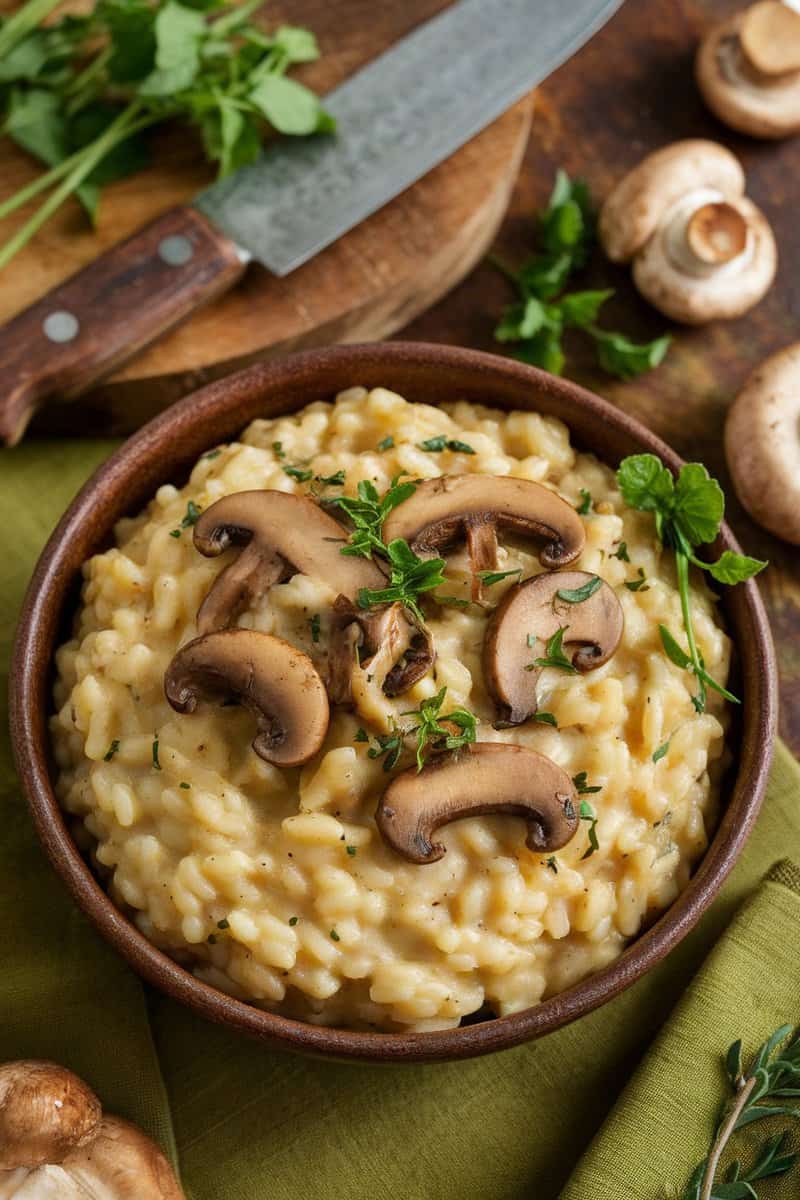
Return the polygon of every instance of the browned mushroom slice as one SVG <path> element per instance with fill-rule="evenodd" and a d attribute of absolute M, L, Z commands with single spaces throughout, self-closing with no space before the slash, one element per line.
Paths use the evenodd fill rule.
<path fill-rule="evenodd" d="M 165 693 L 170 704 L 179 712 L 193 713 L 199 701 L 239 702 L 257 718 L 258 732 L 252 748 L 264 760 L 278 766 L 287 767 L 302 764 L 314 756 L 322 745 L 329 724 L 329 705 L 324 685 L 309 657 L 282 639 L 257 631 L 234 629 L 204 635 L 183 646 L 174 657 L 165 675 Z"/>
<path fill-rule="evenodd" d="M 432 842 L 433 833 L 442 826 L 459 819 L 478 815 L 499 814 L 524 817 L 528 825 L 527 846 L 537 852 L 552 851 L 563 847 L 575 834 L 579 821 L 577 796 L 573 782 L 564 770 L 547 757 L 520 746 L 478 742 L 455 754 L 440 755 L 418 772 L 414 767 L 394 777 L 381 799 L 376 814 L 377 826 L 388 845 L 409 861 L 420 864 L 436 862 L 446 853 L 443 845 Z"/>
<path fill-rule="evenodd" d="M 474 577 L 473 594 L 476 599 L 480 592 L 478 571 L 495 569 L 497 565 L 497 530 L 503 530 L 527 537 L 545 540 L 546 544 L 540 553 L 540 562 L 549 568 L 566 566 L 580 555 L 585 541 L 584 527 L 576 511 L 553 491 L 532 481 L 511 477 L 496 477 L 466 474 L 439 477 L 422 482 L 410 497 L 391 512 L 384 526 L 383 535 L 387 543 L 402 537 L 420 554 L 441 552 L 462 538 L 466 538 Z"/>
<path fill-rule="evenodd" d="M 345 706 L 352 703 L 352 666 L 357 657 L 361 666 L 381 679 L 384 692 L 391 697 L 402 694 L 427 673 L 434 663 L 435 653 L 432 638 L 427 627 L 414 625 L 401 603 L 394 603 L 372 612 L 359 611 L 343 595 L 335 601 L 328 662 L 327 685 L 331 703 Z"/>
<path fill-rule="evenodd" d="M 198 631 L 202 634 L 229 627 L 240 613 L 278 581 L 295 573 L 308 574 L 354 602 L 361 588 L 380 589 L 386 585 L 386 578 L 377 565 L 369 559 L 340 554 L 348 539 L 347 530 L 310 498 L 273 490 L 256 490 L 235 493 L 222 498 L 202 513 L 194 528 L 194 545 L 205 556 L 217 556 L 231 546 L 243 547 L 236 560 L 220 573 L 202 604 L 197 617 Z"/>
<path fill-rule="evenodd" d="M 564 629 L 562 646 L 577 646 L 571 664 L 582 673 L 605 664 L 615 651 L 623 633 L 623 612 L 614 591 L 597 576 L 582 572 L 557 572 L 540 574 L 510 588 L 488 622 L 483 647 L 483 669 L 487 688 L 497 707 L 498 726 L 521 724 L 537 711 L 537 681 L 542 669 L 531 665 L 535 658 L 544 656 L 545 643 L 560 629 Z"/>

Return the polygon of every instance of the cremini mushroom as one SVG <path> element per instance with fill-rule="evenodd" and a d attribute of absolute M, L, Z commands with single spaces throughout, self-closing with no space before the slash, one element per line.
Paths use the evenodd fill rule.
<path fill-rule="evenodd" d="M 773 233 L 763 213 L 745 196 L 745 178 L 740 163 L 727 149 L 710 141 L 694 139 L 674 143 L 647 156 L 614 188 L 602 208 L 598 230 L 606 253 L 614 262 L 631 262 L 635 286 L 656 308 L 675 320 L 691 325 L 740 315 L 758 303 L 772 283 L 778 261 Z"/>
<path fill-rule="evenodd" d="M 172 659 L 165 675 L 165 694 L 171 706 L 181 713 L 193 713 L 199 701 L 239 702 L 257 718 L 258 733 L 252 744 L 256 753 L 267 762 L 283 767 L 295 766 L 306 762 L 318 752 L 326 734 L 329 721 L 329 705 L 325 687 L 310 658 L 298 649 L 281 639 L 265 633 L 244 629 L 232 629 L 202 635 L 183 646 Z"/>
<path fill-rule="evenodd" d="M 790 5 L 773 0 L 763 0 L 717 24 L 701 41 L 696 60 L 696 74 L 698 85 L 708 106 L 721 121 L 740 132 L 756 137 L 776 139 L 800 132 L 800 13 Z"/>
<path fill-rule="evenodd" d="M 68 1069 L 47 1061 L 27 1060 L 0 1065 L 0 1196 L 10 1199 L 16 1196 L 30 1200 L 159 1200 L 183 1200 L 183 1193 L 167 1160 L 155 1143 L 129 1122 L 103 1114 L 99 1100 L 89 1087 Z"/>
<path fill-rule="evenodd" d="M 233 493 L 220 499 L 201 514 L 194 527 L 194 545 L 202 555 L 213 557 L 233 546 L 242 547 L 236 559 L 219 574 L 199 609 L 197 619 L 198 633 L 203 634 L 229 627 L 240 613 L 266 592 L 275 583 L 296 573 L 306 574 L 325 583 L 335 592 L 354 602 L 361 588 L 378 589 L 386 586 L 386 578 L 372 559 L 340 554 L 348 539 L 347 531 L 315 502 L 307 497 L 267 489 Z"/>
<path fill-rule="evenodd" d="M 729 411 L 725 429 L 725 451 L 728 465 L 739 500 L 754 520 L 781 539 L 800 545 L 800 343 L 796 343 L 769 358 L 751 374 Z"/>
<path fill-rule="evenodd" d="M 620 603 L 611 587 L 597 576 L 582 572 L 548 572 L 533 577 L 509 589 L 488 622 L 483 645 L 483 669 L 486 686 L 496 706 L 498 727 L 521 724 L 537 711 L 537 682 L 543 668 L 535 666 L 535 658 L 545 656 L 546 641 L 563 628 L 562 648 L 576 647 L 571 659 L 573 667 L 583 673 L 603 665 L 617 650 L 623 631 L 623 613 Z"/>
<path fill-rule="evenodd" d="M 384 526 L 383 535 L 387 544 L 396 538 L 404 538 L 416 553 L 432 555 L 445 550 L 462 538 L 466 539 L 473 576 L 473 599 L 480 596 L 479 572 L 495 570 L 497 566 L 498 530 L 546 542 L 538 557 L 547 568 L 563 567 L 579 556 L 585 543 L 584 525 L 574 508 L 552 490 L 532 481 L 508 476 L 497 477 L 465 474 L 444 476 L 423 481 L 411 496 L 391 512 Z"/>
<path fill-rule="evenodd" d="M 433 833 L 440 827 L 458 819 L 487 814 L 501 814 L 523 817 L 528 825 L 526 844 L 537 853 L 562 848 L 575 834 L 579 821 L 576 788 L 567 773 L 550 759 L 534 751 L 515 745 L 476 742 L 455 754 L 441 754 L 418 772 L 414 767 L 395 776 L 382 796 L 375 818 L 382 837 L 393 850 L 413 863 L 422 864 L 437 862 L 445 853 L 444 845 L 432 842 Z"/>
<path fill-rule="evenodd" d="M 401 604 L 397 602 L 371 612 L 358 611 L 344 596 L 339 596 L 335 603 L 327 666 L 327 682 L 329 698 L 332 704 L 347 706 L 352 702 L 352 673 L 356 656 L 360 666 L 381 681 L 383 691 L 390 697 L 400 695 L 426 674 L 436 660 L 432 637 L 428 629 L 414 624 Z"/>

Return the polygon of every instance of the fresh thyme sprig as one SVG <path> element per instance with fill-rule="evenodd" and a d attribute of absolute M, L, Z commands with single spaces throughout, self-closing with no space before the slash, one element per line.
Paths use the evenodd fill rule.
<path fill-rule="evenodd" d="M 390 733 L 376 736 L 375 743 L 367 752 L 371 759 L 383 758 L 383 768 L 387 773 L 396 766 L 404 746 L 405 739 L 415 735 L 417 771 L 421 770 L 430 751 L 455 750 L 475 741 L 477 734 L 477 718 L 465 708 L 458 707 L 445 714 L 441 712 L 447 692 L 446 685 L 434 696 L 423 700 L 417 709 L 404 712 L 400 716 L 417 718 L 416 723 L 406 728 L 395 727 Z"/>
<path fill-rule="evenodd" d="M 721 1159 L 731 1139 L 739 1129 L 763 1119 L 778 1116 L 800 1117 L 800 1106 L 782 1101 L 800 1096 L 800 1032 L 785 1024 L 763 1042 L 746 1069 L 742 1066 L 742 1043 L 739 1039 L 730 1047 L 725 1058 L 725 1069 L 733 1094 L 724 1106 L 707 1157 L 695 1168 L 680 1200 L 758 1200 L 758 1194 L 752 1185 L 765 1178 L 783 1175 L 792 1169 L 800 1156 L 796 1153 L 787 1153 L 788 1129 L 765 1138 L 750 1166 L 746 1170 L 738 1159 L 730 1163 L 721 1181 L 716 1181 Z"/>
<path fill-rule="evenodd" d="M 555 632 L 547 642 L 545 655 L 535 659 L 528 669 L 533 669 L 538 666 L 542 668 L 555 668 L 570 674 L 577 674 L 577 670 L 564 652 L 562 646 L 563 638 L 568 626 L 564 626 Z"/>
<path fill-rule="evenodd" d="M 355 526 L 348 545 L 342 549 L 341 554 L 371 558 L 373 551 L 386 555 L 386 548 L 382 538 L 382 527 L 390 512 L 415 492 L 417 486 L 413 481 L 400 482 L 400 476 L 396 476 L 382 498 L 372 482 L 365 480 L 359 481 L 356 498 L 343 496 L 333 499 L 329 506 L 340 508 Z"/>
<path fill-rule="evenodd" d="M 726 550 L 715 563 L 704 562 L 694 555 L 698 546 L 712 542 L 718 534 L 724 513 L 724 495 L 719 484 L 701 463 L 684 464 L 676 481 L 654 454 L 642 454 L 624 458 L 617 472 L 617 479 L 624 501 L 636 510 L 653 513 L 659 541 L 674 551 L 684 628 L 688 646 L 687 654 L 663 624 L 658 626 L 663 648 L 671 662 L 695 675 L 699 688 L 691 700 L 698 713 L 706 711 L 707 688 L 711 688 L 730 701 L 739 703 L 739 699 L 712 678 L 706 670 L 702 655 L 697 647 L 692 620 L 689 569 L 691 564 L 707 572 L 720 583 L 733 584 L 749 579 L 767 566 L 766 562 Z"/>

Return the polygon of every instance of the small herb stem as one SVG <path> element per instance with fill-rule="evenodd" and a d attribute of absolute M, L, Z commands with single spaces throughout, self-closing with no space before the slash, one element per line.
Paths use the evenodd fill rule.
<path fill-rule="evenodd" d="M 720 1126 L 715 1137 L 709 1156 L 701 1184 L 699 1200 L 711 1200 L 713 1185 L 721 1156 L 736 1127 L 737 1122 L 746 1106 L 756 1082 L 755 1075 L 743 1082 L 733 1103 L 724 1121 Z"/>
<path fill-rule="evenodd" d="M 487 255 L 487 262 L 503 274 L 509 281 L 513 283 L 516 288 L 519 288 L 518 274 L 503 261 L 491 253 Z"/>
<path fill-rule="evenodd" d="M 60 0 L 30 0 L 27 4 L 11 16 L 0 29 L 0 60 L 6 57 L 17 44 L 25 37 L 56 7 Z"/>
<path fill-rule="evenodd" d="M 687 556 L 679 549 L 675 549 L 676 566 L 684 627 L 686 634 L 690 655 L 700 687 L 702 692 L 704 686 L 701 674 L 702 668 L 694 634 L 690 604 L 689 577 L 689 562 Z"/>
<path fill-rule="evenodd" d="M 50 217 L 80 185 L 107 153 L 119 142 L 130 136 L 131 129 L 142 106 L 141 100 L 134 100 L 104 132 L 81 153 L 80 160 L 57 188 L 13 237 L 8 240 L 0 250 L 0 269 L 6 266 Z"/>

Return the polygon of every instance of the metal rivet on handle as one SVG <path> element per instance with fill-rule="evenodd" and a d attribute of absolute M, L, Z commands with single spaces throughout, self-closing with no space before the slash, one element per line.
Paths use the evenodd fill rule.
<path fill-rule="evenodd" d="M 80 327 L 78 319 L 73 313 L 65 310 L 61 310 L 50 313 L 44 320 L 42 328 L 46 337 L 54 343 L 65 343 L 74 339 L 78 334 Z"/>
<path fill-rule="evenodd" d="M 188 237 L 181 235 L 172 235 L 162 239 L 158 247 L 158 255 L 165 263 L 171 266 L 183 265 L 191 259 L 194 253 L 194 249 Z"/>

